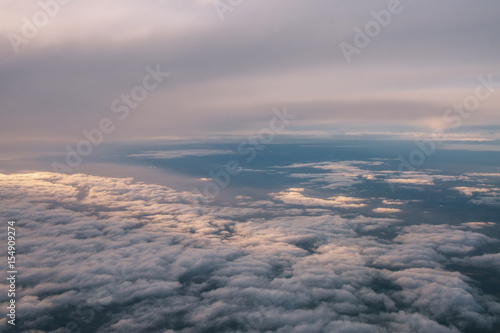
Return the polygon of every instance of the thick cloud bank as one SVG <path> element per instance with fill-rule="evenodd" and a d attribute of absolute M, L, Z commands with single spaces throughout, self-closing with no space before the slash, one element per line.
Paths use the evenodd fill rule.
<path fill-rule="evenodd" d="M 0 204 L 3 218 L 17 220 L 19 280 L 17 300 L 20 330 L 27 332 L 215 332 L 432 332 L 493 331 L 500 314 L 500 303 L 484 293 L 472 279 L 448 267 L 458 261 L 472 265 L 498 267 L 498 255 L 476 255 L 475 250 L 498 241 L 465 226 L 431 225 L 406 225 L 399 219 L 357 216 L 343 217 L 321 209 L 313 210 L 289 209 L 287 201 L 308 200 L 299 191 L 286 192 L 261 203 L 244 198 L 247 204 L 236 207 L 194 206 L 191 193 L 180 193 L 166 187 L 137 183 L 130 179 L 118 179 L 79 175 L 33 173 L 28 174 L 0 175 Z M 7 299 L 5 293 L 0 293 L 1 308 L 5 309 Z M 5 317 L 0 320 L 1 327 L 7 326 Z"/>

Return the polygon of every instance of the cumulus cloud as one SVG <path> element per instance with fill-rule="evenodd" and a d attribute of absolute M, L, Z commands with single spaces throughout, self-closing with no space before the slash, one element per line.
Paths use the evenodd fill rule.
<path fill-rule="evenodd" d="M 302 193 L 304 189 L 291 188 L 286 191 L 280 192 L 274 195 L 274 198 L 283 202 L 287 204 L 293 205 L 312 206 L 333 207 L 346 208 L 358 208 L 365 207 L 367 204 L 362 203 L 366 199 L 352 197 L 342 196 L 331 197 L 326 199 L 309 197 L 306 196 Z"/>
<path fill-rule="evenodd" d="M 473 229 L 482 229 L 485 227 L 492 227 L 496 225 L 496 223 L 492 222 L 467 222 L 465 223 L 461 223 L 461 225 L 463 225 Z"/>
<path fill-rule="evenodd" d="M 154 332 L 401 332 L 457 332 L 465 330 L 491 331 L 500 314 L 500 305 L 482 293 L 470 279 L 458 272 L 447 270 L 448 264 L 457 258 L 468 256 L 484 245 L 494 244 L 498 241 L 482 234 L 446 225 L 428 225 L 404 226 L 400 219 L 354 215 L 344 217 L 323 211 L 319 215 L 309 216 L 284 204 L 265 206 L 276 214 L 265 218 L 260 208 L 209 205 L 201 207 L 194 205 L 192 193 L 180 193 L 166 187 L 136 182 L 132 179 L 107 178 L 77 174 L 30 173 L 24 174 L 0 175 L 0 205 L 4 218 L 15 219 L 23 271 L 23 283 L 17 294 L 20 329 L 26 331 L 61 332 L 70 327 L 99 332 L 149 331 Z M 478 265 L 498 261 L 496 256 L 481 258 L 468 259 Z M 301 200 L 309 200 L 300 189 L 291 192 Z M 0 296 L 1 307 L 6 306 L 6 295 Z M 347 199 L 324 199 L 343 204 Z M 378 236 L 389 230 L 394 236 Z M 2 317 L 0 325 L 5 326 L 7 321 Z M 248 196 L 239 200 L 252 201 Z"/>
<path fill-rule="evenodd" d="M 391 178 L 386 180 L 387 182 L 392 183 L 402 184 L 421 185 L 434 185 L 434 182 L 433 182 L 431 177 L 426 177 L 424 178 Z"/>
<path fill-rule="evenodd" d="M 483 188 L 465 187 L 455 187 L 453 189 L 458 191 L 463 194 L 469 196 L 471 196 L 476 193 L 490 193 L 492 189 L 488 188 Z"/>
<path fill-rule="evenodd" d="M 491 205 L 493 206 L 500 205 L 500 189 L 491 187 L 455 187 L 454 190 L 458 191 L 464 195 L 471 197 L 474 197 L 470 201 L 471 203 L 481 205 Z"/>
<path fill-rule="evenodd" d="M 490 254 L 486 254 L 479 256 L 468 257 L 460 260 L 460 259 L 455 260 L 456 262 L 465 263 L 476 267 L 485 268 L 487 269 L 492 268 L 500 272 L 500 253 L 492 253 Z"/>
<path fill-rule="evenodd" d="M 406 203 L 408 203 L 408 201 L 400 200 L 390 200 L 384 199 L 383 202 L 384 204 L 389 205 L 402 205 Z"/>
<path fill-rule="evenodd" d="M 467 176 L 476 177 L 500 177 L 500 173 L 466 173 Z"/>
<path fill-rule="evenodd" d="M 341 161 L 337 162 L 302 163 L 296 163 L 284 168 L 295 169 L 309 169 L 327 171 L 327 173 L 291 173 L 289 176 L 294 178 L 307 179 L 307 183 L 320 184 L 322 188 L 334 189 L 341 187 L 348 187 L 360 183 L 365 180 L 372 180 L 376 179 L 376 173 L 365 168 L 360 167 L 363 166 L 380 166 L 385 164 L 385 162 L 379 161 Z"/>
<path fill-rule="evenodd" d="M 486 196 L 480 197 L 476 199 L 472 199 L 471 202 L 475 204 L 481 205 L 485 205 L 496 206 L 500 205 L 500 193 L 494 193 L 494 196 Z"/>
<path fill-rule="evenodd" d="M 396 184 L 402 186 L 406 186 L 414 188 L 422 185 L 429 186 L 434 186 L 438 182 L 450 182 L 463 181 L 467 182 L 472 180 L 470 176 L 462 175 L 458 176 L 441 174 L 436 170 L 412 171 L 396 171 L 385 161 L 340 161 L 334 162 L 326 161 L 328 162 L 306 163 L 295 163 L 288 166 L 274 167 L 279 169 L 282 168 L 293 170 L 302 169 L 308 172 L 293 172 L 287 175 L 293 178 L 301 179 L 301 185 L 311 185 L 326 189 L 340 189 L 355 186 L 369 181 L 382 182 L 388 183 L 392 186 Z M 398 200 L 390 200 L 391 204 L 397 204 Z M 401 204 L 406 202 L 400 200 Z"/>
<path fill-rule="evenodd" d="M 373 212 L 378 213 L 398 213 L 402 211 L 401 209 L 393 208 L 380 207 L 380 208 L 373 209 Z"/>

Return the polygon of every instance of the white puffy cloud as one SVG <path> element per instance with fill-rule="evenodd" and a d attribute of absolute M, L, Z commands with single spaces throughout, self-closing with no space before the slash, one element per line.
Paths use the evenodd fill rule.
<path fill-rule="evenodd" d="M 468 264 L 476 267 L 485 268 L 487 269 L 492 268 L 500 272 L 500 253 L 489 253 L 491 254 L 486 254 L 479 256 L 468 257 L 463 259 L 458 259 L 454 261 L 458 262 Z"/>
<path fill-rule="evenodd" d="M 500 177 L 500 173 L 466 173 L 467 176 L 476 177 Z"/>
<path fill-rule="evenodd" d="M 280 192 L 274 195 L 274 198 L 283 202 L 287 204 L 293 205 L 312 206 L 333 207 L 346 208 L 358 208 L 365 207 L 367 204 L 362 203 L 366 199 L 352 197 L 342 196 L 331 197 L 326 199 L 308 197 L 303 194 L 303 189 L 298 190 L 293 188 L 291 188 L 286 191 Z"/>
<path fill-rule="evenodd" d="M 401 209 L 395 208 L 379 207 L 381 208 L 377 208 L 373 209 L 373 212 L 378 213 L 383 213 L 381 214 L 388 213 L 398 213 L 402 211 Z"/>
<path fill-rule="evenodd" d="M 422 185 L 434 185 L 434 182 L 432 181 L 432 177 L 426 176 L 427 177 L 415 178 L 391 178 L 386 180 L 387 182 L 401 184 Z"/>
<path fill-rule="evenodd" d="M 361 168 L 361 166 L 377 166 L 384 165 L 386 162 L 378 161 L 342 161 L 338 162 L 301 163 L 296 163 L 286 167 L 291 169 L 304 168 L 326 171 L 328 173 L 291 173 L 289 176 L 294 178 L 307 179 L 309 183 L 320 184 L 325 188 L 334 189 L 340 187 L 346 187 L 358 184 L 365 180 L 372 180 L 376 179 L 376 174 L 372 171 Z"/>
<path fill-rule="evenodd" d="M 482 229 L 485 227 L 491 227 L 496 225 L 496 223 L 492 222 L 465 222 L 467 223 L 462 223 L 460 224 L 473 229 Z"/>
<path fill-rule="evenodd" d="M 192 193 L 179 193 L 166 187 L 135 182 L 131 179 L 108 178 L 83 175 L 63 175 L 48 173 L 0 175 L 0 207 L 4 218 L 15 219 L 23 278 L 17 295 L 20 324 L 25 331 L 62 332 L 73 324 L 83 330 L 124 332 L 144 330 L 154 332 L 372 332 L 457 332 L 468 329 L 489 331 L 500 314 L 500 305 L 481 293 L 471 280 L 460 273 L 446 270 L 448 264 L 495 240 L 482 234 L 446 225 L 401 226 L 403 220 L 357 216 L 342 217 L 329 211 L 316 211 L 314 216 L 303 215 L 304 210 L 290 210 L 286 204 L 269 204 L 253 207 L 196 206 L 192 204 Z M 480 258 L 465 259 L 477 264 L 497 261 L 497 256 Z M 6 295 L 1 294 L 0 306 L 6 306 Z M 395 237 L 379 236 L 388 231 L 394 233 Z M 343 204 L 347 199 L 325 199 Z M 305 199 L 304 191 L 292 189 Z M 259 207 L 266 207 L 267 218 Z M 239 200 L 252 201 L 247 196 Z M 7 325 L 4 317 L 0 326 Z"/>
<path fill-rule="evenodd" d="M 452 189 L 459 191 L 459 192 L 463 194 L 469 196 L 471 196 L 476 193 L 490 193 L 492 189 L 488 188 L 484 188 L 466 187 L 456 187 Z"/>
<path fill-rule="evenodd" d="M 492 206 L 500 205 L 500 188 L 496 188 L 490 186 L 486 187 L 456 187 L 452 189 L 458 191 L 462 194 L 472 198 L 470 201 L 471 203 L 481 205 L 494 205 Z"/>
<path fill-rule="evenodd" d="M 318 186 L 324 189 L 339 189 L 351 187 L 369 181 L 387 182 L 392 187 L 396 185 L 414 188 L 418 188 L 422 185 L 429 186 L 434 186 L 437 182 L 472 181 L 472 178 L 466 175 L 459 175 L 461 176 L 439 174 L 436 170 L 414 171 L 395 171 L 387 162 L 381 161 L 343 161 L 329 162 L 305 163 L 295 163 L 291 165 L 283 167 L 273 167 L 276 168 L 284 168 L 293 170 L 298 169 L 309 169 L 315 172 L 295 172 L 288 174 L 289 177 L 301 179 L 301 185 L 309 185 Z M 402 204 L 406 201 L 396 200 L 387 200 L 388 204 Z M 320 170 L 323 172 L 316 172 Z"/>
<path fill-rule="evenodd" d="M 389 205 L 402 205 L 408 202 L 409 201 L 399 200 L 390 200 L 384 199 L 383 202 L 384 204 Z"/>

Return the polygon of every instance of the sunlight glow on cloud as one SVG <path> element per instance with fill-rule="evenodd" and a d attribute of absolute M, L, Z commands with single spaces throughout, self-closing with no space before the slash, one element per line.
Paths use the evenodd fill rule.
<path fill-rule="evenodd" d="M 382 213 L 382 214 L 386 213 L 390 214 L 391 213 L 398 213 L 402 211 L 401 209 L 393 208 L 386 208 L 383 207 L 379 208 L 373 209 L 373 212 L 378 213 Z"/>
<path fill-rule="evenodd" d="M 415 178 L 390 178 L 392 179 L 388 179 L 385 181 L 392 183 L 404 184 L 421 185 L 434 185 L 434 183 L 431 179 Z"/>
<path fill-rule="evenodd" d="M 280 192 L 274 195 L 274 198 L 283 202 L 290 205 L 315 206 L 331 207 L 346 208 L 359 208 L 364 207 L 367 205 L 361 202 L 365 201 L 365 199 L 352 197 L 340 196 L 332 197 L 325 199 L 308 197 L 303 194 L 304 189 L 295 189 L 291 188 L 286 191 Z"/>

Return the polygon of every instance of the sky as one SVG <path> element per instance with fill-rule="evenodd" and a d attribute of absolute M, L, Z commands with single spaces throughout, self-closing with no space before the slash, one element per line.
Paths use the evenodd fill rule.
<path fill-rule="evenodd" d="M 500 332 L 500 122 L 499 1 L 431 0 L 338 1 L 316 0 L 46 0 L 28 1 L 0 0 L 0 141 L 0 228 L 15 228 L 15 259 L 0 260 L 0 332 L 92 332 L 213 333 L 226 332 L 333 333 L 491 333 Z M 15 299 L 17 327 L 10 313 L 3 313 Z M 16 282 L 6 282 L 5 273 L 16 268 Z M 14 285 L 15 295 L 4 292 Z"/>
<path fill-rule="evenodd" d="M 270 120 L 272 109 L 286 107 L 297 118 L 288 129 L 290 135 L 324 136 L 349 133 L 427 131 L 437 128 L 450 128 L 455 122 L 442 120 L 445 111 L 474 93 L 481 76 L 500 83 L 498 57 L 500 46 L 496 33 L 500 28 L 498 17 L 500 6 L 497 1 L 485 0 L 479 4 L 469 1 L 402 1 L 395 5 L 388 1 L 235 1 L 232 6 L 206 0 L 166 1 L 141 0 L 67 1 L 51 7 L 53 16 L 44 21 L 40 3 L 5 0 L 0 3 L 0 60 L 0 137 L 3 143 L 20 143 L 20 150 L 37 141 L 65 143 L 82 140 L 82 131 L 97 128 L 101 118 L 112 118 L 117 128 L 105 137 L 107 141 L 138 140 L 156 138 L 174 139 L 197 137 L 239 135 L 258 130 Z M 148 72 L 146 67 L 168 73 L 122 121 L 113 110 L 113 102 L 142 84 Z M 460 126 L 478 133 L 500 124 L 499 94 L 493 92 Z M 392 5 L 395 9 L 366 46 L 355 43 L 356 28 L 364 29 Z M 342 45 L 363 46 L 346 58 Z M 27 26 L 37 23 L 34 33 Z"/>

